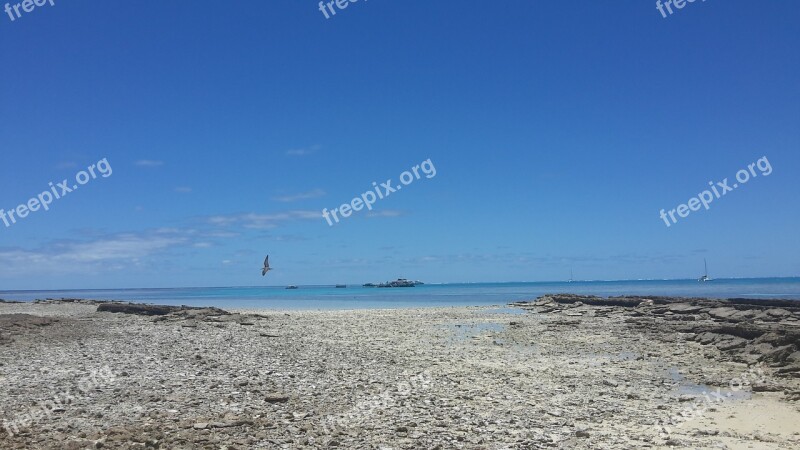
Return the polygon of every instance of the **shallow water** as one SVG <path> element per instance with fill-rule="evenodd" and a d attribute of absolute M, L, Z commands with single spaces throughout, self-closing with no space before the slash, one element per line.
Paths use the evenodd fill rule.
<path fill-rule="evenodd" d="M 495 333 L 502 333 L 505 329 L 505 325 L 496 323 L 486 322 L 480 322 L 476 323 L 460 324 L 448 326 L 454 333 L 455 339 L 460 340 L 465 340 L 482 336 L 488 336 Z"/>
<path fill-rule="evenodd" d="M 694 383 L 688 380 L 681 374 L 677 368 L 673 367 L 667 369 L 671 379 L 681 384 L 675 390 L 675 396 L 685 395 L 689 395 L 703 399 L 706 395 L 714 401 L 721 401 L 720 395 L 725 400 L 740 400 L 749 399 L 752 395 L 749 390 L 741 389 L 742 390 L 727 389 Z M 716 396 L 711 393 L 716 393 Z"/>
<path fill-rule="evenodd" d="M 521 308 L 492 308 L 494 309 L 481 310 L 480 313 L 483 314 L 503 314 L 518 315 L 522 315 L 527 313 L 527 311 Z"/>
<path fill-rule="evenodd" d="M 548 293 L 569 293 L 604 296 L 617 295 L 650 295 L 725 298 L 730 297 L 800 299 L 800 278 L 765 278 L 761 279 L 719 279 L 701 284 L 695 280 L 678 280 L 545 282 L 446 284 L 428 284 L 410 288 L 365 288 L 358 286 L 337 289 L 332 286 L 301 286 L 295 290 L 287 290 L 282 287 L 238 287 L 85 290 L 41 291 L 0 291 L 0 298 L 11 300 L 28 300 L 50 298 L 77 298 L 130 301 L 173 305 L 214 306 L 225 308 L 254 308 L 311 310 L 376 309 L 463 306 L 502 306 L 509 302 L 529 300 Z"/>

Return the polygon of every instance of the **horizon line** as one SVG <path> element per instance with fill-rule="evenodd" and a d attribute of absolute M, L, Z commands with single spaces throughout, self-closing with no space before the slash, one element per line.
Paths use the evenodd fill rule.
<path fill-rule="evenodd" d="M 115 291 L 128 290 L 170 290 L 193 289 L 225 289 L 248 288 L 284 288 L 292 284 L 281 284 L 283 285 L 215 286 L 193 286 L 171 287 L 136 287 L 114 288 L 80 288 L 58 289 L 20 289 L 0 290 L 0 293 L 31 292 L 59 292 L 82 291 L 100 291 L 111 290 Z M 533 284 L 561 283 L 565 284 L 578 283 L 594 283 L 633 282 L 666 281 L 697 281 L 697 278 L 668 278 L 662 279 L 652 278 L 648 279 L 625 279 L 603 280 L 570 280 L 522 281 L 488 281 L 466 282 L 425 282 L 424 285 L 434 285 L 477 284 L 522 284 L 526 283 Z M 785 279 L 798 279 L 800 276 L 771 276 L 767 277 L 738 277 L 714 278 L 713 281 L 728 280 Z M 299 284 L 298 287 L 335 287 L 337 284 Z M 347 286 L 362 287 L 363 283 L 341 283 Z"/>

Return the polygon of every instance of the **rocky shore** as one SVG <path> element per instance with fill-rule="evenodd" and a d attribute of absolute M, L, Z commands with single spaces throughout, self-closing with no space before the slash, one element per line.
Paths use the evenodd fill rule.
<path fill-rule="evenodd" d="M 800 303 L 737 299 L 727 301 L 652 297 L 606 298 L 554 295 L 506 306 L 386 310 L 322 311 L 243 311 L 67 300 L 0 304 L 0 449 L 152 448 L 171 449 L 330 448 L 363 449 L 714 448 L 798 449 L 800 445 Z"/>
<path fill-rule="evenodd" d="M 666 342 L 673 342 L 676 337 L 706 345 L 712 345 L 721 352 L 720 358 L 749 365 L 766 364 L 771 368 L 776 377 L 786 379 L 800 379 L 800 302 L 788 300 L 768 300 L 734 299 L 718 300 L 691 298 L 649 297 L 617 297 L 603 298 L 591 296 L 563 295 L 544 296 L 534 302 L 521 302 L 514 305 L 536 313 L 552 313 L 557 311 L 574 317 L 586 313 L 579 307 L 604 307 L 613 306 L 618 308 L 600 308 L 590 311 L 593 316 L 620 314 L 625 316 L 624 323 L 655 339 L 663 337 Z M 791 400 L 800 400 L 800 386 L 787 380 L 785 394 Z M 768 386 L 758 386 L 758 390 L 768 390 Z"/>

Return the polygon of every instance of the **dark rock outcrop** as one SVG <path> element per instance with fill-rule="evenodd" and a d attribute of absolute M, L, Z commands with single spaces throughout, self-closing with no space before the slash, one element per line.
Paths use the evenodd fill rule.
<path fill-rule="evenodd" d="M 173 306 L 127 303 L 103 303 L 98 306 L 97 312 L 106 312 L 128 314 L 151 316 L 161 316 L 171 314 L 185 314 L 191 312 L 197 313 L 202 312 L 211 315 L 228 315 L 228 312 L 218 308 L 195 307 L 185 306 Z"/>

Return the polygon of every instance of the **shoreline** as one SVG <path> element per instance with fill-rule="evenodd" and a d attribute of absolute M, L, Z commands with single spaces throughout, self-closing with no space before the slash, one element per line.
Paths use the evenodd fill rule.
<path fill-rule="evenodd" d="M 177 309 L 153 316 L 98 311 L 95 302 L 0 303 L 0 442 L 4 448 L 345 448 L 592 448 L 671 447 L 786 448 L 800 445 L 800 363 L 796 337 L 800 331 L 800 306 L 741 305 L 711 300 L 627 297 L 626 305 L 603 305 L 599 297 L 554 295 L 527 302 L 481 306 L 357 310 Z M 38 417 L 24 420 L 32 405 L 44 405 Z"/>

